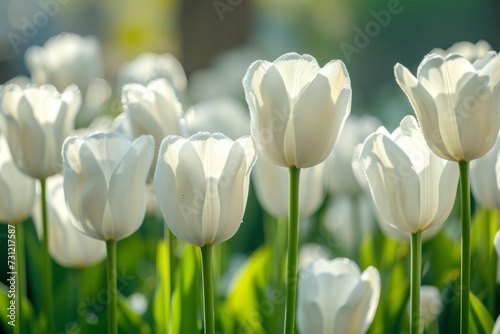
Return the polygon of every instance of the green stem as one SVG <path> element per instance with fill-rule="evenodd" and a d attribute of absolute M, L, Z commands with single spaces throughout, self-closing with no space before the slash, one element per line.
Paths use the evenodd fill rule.
<path fill-rule="evenodd" d="M 461 260 L 461 286 L 460 293 L 461 297 L 460 302 L 460 315 L 461 323 L 460 330 L 462 334 L 469 334 L 469 308 L 470 302 L 469 298 L 470 282 L 470 219 L 470 194 L 469 171 L 469 163 L 465 161 L 459 161 L 460 177 L 461 207 L 462 223 Z"/>
<path fill-rule="evenodd" d="M 24 277 L 25 260 L 24 249 L 24 244 L 23 227 L 22 223 L 18 223 L 13 225 L 15 229 L 15 269 L 12 271 L 16 272 L 15 277 L 16 297 L 16 314 L 17 320 L 14 328 L 14 332 L 21 334 L 23 326 L 22 307 L 22 301 L 25 294 L 24 283 L 25 275 Z"/>
<path fill-rule="evenodd" d="M 214 298 L 213 289 L 212 264 L 211 262 L 212 258 L 212 246 L 206 245 L 201 247 L 202 261 L 202 274 L 204 298 L 204 322 L 205 334 L 215 334 Z"/>
<path fill-rule="evenodd" d="M 177 250 L 178 245 L 177 243 L 177 239 L 174 234 L 169 230 L 165 222 L 164 226 L 166 235 L 166 237 L 168 240 L 167 244 L 169 248 L 170 264 L 170 279 L 171 291 L 174 291 L 175 285 L 175 279 L 176 269 L 178 265 Z"/>
<path fill-rule="evenodd" d="M 299 221 L 298 217 L 299 205 L 299 191 L 300 169 L 293 167 L 289 167 L 289 220 L 288 239 L 287 262 L 287 292 L 285 318 L 285 334 L 293 334 L 295 325 L 296 302 L 297 290 L 298 264 L 298 231 Z"/>
<path fill-rule="evenodd" d="M 43 229 L 42 252 L 43 261 L 44 289 L 44 302 L 45 300 L 44 308 L 46 313 L 46 317 L 48 328 L 48 333 L 54 333 L 55 331 L 53 317 L 52 281 L 52 265 L 48 245 L 48 218 L 47 213 L 46 190 L 46 182 L 45 178 L 40 180 L 41 190 L 41 201 L 42 217 Z"/>
<path fill-rule="evenodd" d="M 422 243 L 421 236 L 422 231 L 418 231 L 415 233 L 411 234 L 411 277 L 410 312 L 410 334 L 419 334 L 420 316 L 420 300 L 421 266 Z"/>
<path fill-rule="evenodd" d="M 116 315 L 117 307 L 117 287 L 116 264 L 116 240 L 106 240 L 107 254 L 107 270 L 108 297 L 108 334 L 117 334 L 117 319 Z"/>

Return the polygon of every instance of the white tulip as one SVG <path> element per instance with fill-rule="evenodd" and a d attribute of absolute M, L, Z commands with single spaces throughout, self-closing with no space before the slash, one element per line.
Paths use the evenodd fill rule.
<path fill-rule="evenodd" d="M 380 294 L 380 277 L 376 268 L 370 266 L 362 273 L 354 262 L 345 258 L 338 258 L 333 260 L 318 259 L 302 270 L 299 277 L 297 311 L 297 324 L 301 333 L 314 334 L 352 334 L 365 333 L 372 322 L 377 308 Z"/>
<path fill-rule="evenodd" d="M 51 256 L 56 262 L 62 266 L 72 268 L 82 268 L 96 263 L 102 260 L 106 257 L 106 246 L 104 242 L 90 237 L 82 233 L 73 226 L 75 218 L 67 208 L 64 193 L 62 175 L 55 175 L 47 179 L 46 185 L 47 189 L 47 207 L 49 243 L 49 251 Z M 39 239 L 43 239 L 40 196 L 37 196 L 37 200 L 33 212 L 33 216 Z"/>
<path fill-rule="evenodd" d="M 94 238 L 106 241 L 124 239 L 136 231 L 142 223 L 145 215 L 147 199 L 146 181 L 154 153 L 154 140 L 152 136 L 142 136 L 131 142 L 124 136 L 116 132 L 104 133 L 97 132 L 81 138 L 77 137 L 68 137 L 63 146 L 64 193 L 68 207 L 76 219 L 75 226 L 83 233 Z"/>
<path fill-rule="evenodd" d="M 118 73 L 118 87 L 120 92 L 123 86 L 129 83 L 137 83 L 142 85 L 146 85 L 151 81 L 162 78 L 167 79 L 171 84 L 175 90 L 177 95 L 181 95 L 185 92 L 187 85 L 187 79 L 183 67 L 176 57 L 170 54 L 164 54 L 142 53 L 136 57 L 136 58 L 120 67 Z"/>
<path fill-rule="evenodd" d="M 498 136 L 493 148 L 480 158 L 471 162 L 470 167 L 470 175 L 471 189 L 475 199 L 482 207 L 492 210 L 500 210 L 500 136 Z"/>
<path fill-rule="evenodd" d="M 247 136 L 234 141 L 222 134 L 199 133 L 187 139 L 176 136 L 169 136 L 164 139 L 161 145 L 159 157 L 154 176 L 154 190 L 160 208 L 168 226 L 174 235 L 185 242 L 198 246 L 213 245 L 224 241 L 232 237 L 237 231 L 241 223 L 246 205 L 248 194 L 250 171 L 256 160 L 256 153 L 252 138 Z"/>
<path fill-rule="evenodd" d="M 81 36 L 71 33 L 62 33 L 48 39 L 44 46 L 32 46 L 25 52 L 25 59 L 28 69 L 31 73 L 32 82 L 39 85 L 46 84 L 54 85 L 58 91 L 62 91 L 72 84 L 77 85 L 82 94 L 83 100 L 82 109 L 78 115 L 77 123 L 89 124 L 93 118 L 101 112 L 103 105 L 108 99 L 111 93 L 109 85 L 105 80 L 101 79 L 103 75 L 103 66 L 99 42 L 95 36 Z"/>
<path fill-rule="evenodd" d="M 259 202 L 266 212 L 275 217 L 288 217 L 288 212 L 289 200 L 288 196 L 289 188 L 289 172 L 287 168 L 273 164 L 263 154 L 259 154 L 259 156 L 253 170 L 252 180 Z M 309 217 L 317 211 L 323 202 L 325 197 L 324 176 L 324 162 L 313 167 L 304 169 L 301 172 L 299 183 L 299 216 L 302 218 Z"/>
<path fill-rule="evenodd" d="M 496 320 L 494 326 L 494 327 L 491 334 L 500 334 L 500 315 L 499 315 Z"/>
<path fill-rule="evenodd" d="M 325 178 L 328 191 L 334 193 L 355 196 L 362 194 L 362 189 L 357 180 L 354 174 L 352 164 L 353 153 L 356 146 L 364 141 L 366 137 L 378 129 L 382 125 L 379 120 L 374 117 L 365 115 L 361 117 L 350 115 L 347 119 L 341 132 L 336 145 L 329 156 L 326 160 L 325 173 Z"/>
<path fill-rule="evenodd" d="M 500 231 L 496 231 L 498 232 L 495 235 L 494 241 L 494 245 L 496 252 L 498 255 L 499 258 L 500 256 Z"/>
<path fill-rule="evenodd" d="M 374 133 L 365 140 L 358 159 L 369 185 L 370 191 L 380 218 L 404 232 L 415 233 L 440 224 L 446 220 L 452 209 L 454 203 L 459 176 L 458 164 L 440 158 L 431 151 L 427 145 L 414 117 L 408 116 L 401 121 L 401 125 L 390 136 L 380 133 Z"/>
<path fill-rule="evenodd" d="M 81 97 L 78 88 L 72 85 L 66 88 L 62 94 L 58 93 L 52 85 L 36 86 L 29 86 L 23 89 L 13 84 L 3 87 L 0 93 L 0 113 L 3 119 L 3 130 L 7 139 L 14 160 L 19 169 L 25 173 L 35 178 L 42 179 L 55 174 L 61 170 L 61 148 L 65 139 L 73 128 L 75 118 L 81 103 Z"/>
<path fill-rule="evenodd" d="M 63 33 L 52 37 L 42 46 L 31 46 L 26 52 L 25 59 L 28 69 L 31 73 L 31 78 L 33 83 L 40 85 L 49 83 L 55 86 L 57 90 L 61 91 L 73 84 L 78 86 L 83 95 L 85 95 L 92 79 L 101 77 L 103 73 L 99 42 L 96 37 L 90 36 L 85 37 L 70 33 Z"/>
<path fill-rule="evenodd" d="M 260 151 L 273 163 L 285 167 L 307 168 L 321 163 L 330 154 L 347 117 L 350 113 L 351 97 L 351 89 L 349 75 L 342 61 L 333 60 L 321 68 L 312 56 L 288 53 L 271 62 L 259 60 L 253 63 L 248 69 L 243 81 L 246 97 L 250 110 L 252 135 L 256 141 Z"/>
<path fill-rule="evenodd" d="M 159 145 L 164 138 L 168 135 L 177 135 L 184 136 L 186 132 L 184 121 L 182 118 L 182 106 L 178 99 L 172 86 L 166 79 L 159 79 L 150 82 L 146 87 L 140 84 L 128 84 L 123 87 L 122 96 L 122 102 L 124 110 L 127 114 L 131 130 L 134 137 L 150 134 L 154 139 L 157 146 L 150 173 L 151 178 L 155 169 Z"/>
<path fill-rule="evenodd" d="M 0 134 L 0 222 L 13 223 L 17 223 L 22 221 L 30 215 L 35 199 L 35 179 L 28 176 L 19 170 L 13 160 L 6 140 L 4 136 Z"/>
<path fill-rule="evenodd" d="M 472 65 L 466 58 L 456 54 L 451 54 L 444 58 L 436 54 L 430 54 L 425 57 L 418 69 L 416 77 L 406 68 L 400 64 L 396 64 L 395 69 L 396 80 L 409 99 L 417 116 L 425 138 L 431 150 L 441 158 L 454 161 L 469 161 L 479 158 L 488 152 L 496 141 L 500 126 L 500 83 L 498 79 L 500 71 L 500 55 L 495 56 L 491 54 L 484 60 L 479 60 Z M 481 140 L 477 140 L 477 133 L 481 133 Z"/>

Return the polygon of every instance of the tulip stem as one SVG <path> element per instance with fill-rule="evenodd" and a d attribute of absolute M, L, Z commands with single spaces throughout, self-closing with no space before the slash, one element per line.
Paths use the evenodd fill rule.
<path fill-rule="evenodd" d="M 17 333 L 21 334 L 23 325 L 22 308 L 22 302 L 24 295 L 24 278 L 25 280 L 24 271 L 25 264 L 24 245 L 23 227 L 22 223 L 18 223 L 13 225 L 15 229 L 15 264 L 12 269 L 9 263 L 9 271 L 15 272 L 16 304 L 16 312 L 17 320 L 15 324 L 14 331 L 17 334 Z"/>
<path fill-rule="evenodd" d="M 293 167 L 289 167 L 289 218 L 288 239 L 287 262 L 287 293 L 286 300 L 285 323 L 285 334 L 294 334 L 297 290 L 298 264 L 298 233 L 299 221 L 298 217 L 299 209 L 299 191 L 300 169 Z"/>
<path fill-rule="evenodd" d="M 212 271 L 212 246 L 206 245 L 201 247 L 202 261 L 202 277 L 203 281 L 204 303 L 204 328 L 205 334 L 215 334 L 214 307 L 213 278 Z"/>
<path fill-rule="evenodd" d="M 117 334 L 117 319 L 116 315 L 117 307 L 117 288 L 116 265 L 116 240 L 106 240 L 107 256 L 107 269 L 108 299 L 108 334 Z"/>
<path fill-rule="evenodd" d="M 421 274 L 421 259 L 422 249 L 421 230 L 411 234 L 411 280 L 410 303 L 410 334 L 419 334 L 420 317 L 420 296 Z"/>
<path fill-rule="evenodd" d="M 42 252 L 43 263 L 44 297 L 44 306 L 46 317 L 48 329 L 48 333 L 54 333 L 53 310 L 52 287 L 52 265 L 48 247 L 48 238 L 49 240 L 48 229 L 47 202 L 46 201 L 46 179 L 40 179 L 41 193 L 41 201 L 42 219 L 43 229 Z"/>
<path fill-rule="evenodd" d="M 460 292 L 461 296 L 460 303 L 460 317 L 461 321 L 460 332 L 463 334 L 469 333 L 469 308 L 470 302 L 469 298 L 470 282 L 470 222 L 471 218 L 470 213 L 470 198 L 469 163 L 465 161 L 459 161 L 460 177 L 461 205 L 462 227 L 461 256 L 461 287 Z"/>

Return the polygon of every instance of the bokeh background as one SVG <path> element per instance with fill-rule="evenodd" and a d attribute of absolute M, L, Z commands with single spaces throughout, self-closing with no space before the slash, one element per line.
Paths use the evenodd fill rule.
<path fill-rule="evenodd" d="M 332 59 L 343 59 L 351 76 L 353 95 L 352 114 L 377 116 L 389 130 L 395 129 L 404 115 L 413 114 L 406 98 L 394 80 L 393 67 L 399 61 L 415 73 L 421 59 L 434 48 L 447 48 L 459 41 L 487 41 L 494 50 L 500 50 L 500 1 L 492 0 L 467 1 L 463 0 L 186 0 L 0 0 L 0 84 L 18 75 L 28 75 L 23 55 L 31 45 L 42 45 L 50 37 L 63 32 L 95 36 L 100 40 L 106 78 L 113 89 L 113 100 L 118 101 L 120 95 L 116 81 L 119 67 L 144 52 L 172 53 L 180 60 L 188 77 L 188 95 L 183 109 L 206 98 L 218 96 L 232 96 L 244 103 L 244 93 L 241 82 L 247 68 L 256 59 L 274 60 L 283 53 L 292 51 L 314 55 L 321 66 Z M 122 275 L 120 292 L 133 304 L 136 312 L 142 312 L 148 322 L 152 316 L 147 304 L 153 297 L 155 285 L 155 265 L 156 245 L 164 230 L 160 220 L 145 223 L 135 235 L 118 244 L 124 255 L 119 257 L 118 270 Z M 78 305 L 79 294 L 71 294 L 72 301 L 67 301 L 67 291 L 82 291 L 90 296 L 97 296 L 104 283 L 105 269 L 103 262 L 84 271 L 87 286 L 80 287 L 79 273 L 56 266 L 55 283 L 61 293 L 56 295 L 56 305 L 62 319 L 72 319 L 82 314 L 73 306 L 65 308 L 64 305 Z M 223 251 L 234 254 L 233 259 L 250 254 L 265 241 L 266 219 L 252 189 L 243 226 Z M 28 272 L 39 272 L 38 243 L 33 227 L 29 222 L 27 236 Z M 103 306 L 98 303 L 84 314 L 87 322 L 95 331 L 105 318 Z M 0 225 L 0 267 L 5 269 L 7 229 L 5 225 Z M 41 307 L 41 296 L 32 296 L 36 309 Z M 29 277 L 31 286 L 38 284 L 39 277 Z M 1 270 L 0 279 L 5 284 L 6 270 Z M 115 115 L 119 110 L 111 108 L 108 112 Z"/>

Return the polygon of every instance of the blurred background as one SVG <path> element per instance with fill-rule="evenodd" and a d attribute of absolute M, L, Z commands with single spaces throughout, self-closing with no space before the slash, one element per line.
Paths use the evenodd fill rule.
<path fill-rule="evenodd" d="M 413 114 L 407 99 L 394 80 L 393 67 L 398 61 L 415 73 L 422 58 L 434 48 L 446 49 L 460 41 L 487 41 L 493 50 L 500 50 L 500 1 L 488 0 L 469 1 L 455 0 L 230 0 L 106 0 L 0 0 L 0 84 L 20 75 L 29 76 L 24 56 L 29 46 L 42 45 L 51 37 L 64 32 L 95 36 L 100 41 L 103 61 L 103 75 L 112 89 L 112 106 L 119 106 L 120 86 L 117 79 L 120 67 L 145 52 L 160 54 L 171 53 L 180 60 L 188 79 L 187 96 L 181 98 L 184 110 L 205 99 L 223 96 L 235 97 L 246 108 L 241 81 L 249 65 L 256 59 L 274 60 L 284 53 L 292 51 L 313 55 L 321 66 L 333 59 L 343 59 L 351 76 L 353 95 L 352 113 L 358 115 L 368 114 L 378 117 L 389 130 L 396 128 L 404 115 Z M 155 268 L 156 244 L 163 233 L 163 219 L 149 216 L 138 232 L 118 245 L 128 255 L 119 257 L 118 267 L 122 277 L 123 289 L 119 291 L 127 297 L 136 312 L 150 322 L 153 316 L 147 302 L 153 299 L 156 283 Z M 273 231 L 268 231 L 270 225 L 252 189 L 250 193 L 244 223 L 236 235 L 221 252 L 235 255 L 232 260 L 241 262 L 264 242 L 265 234 L 273 243 Z M 75 278 L 80 274 L 56 266 L 56 305 L 62 319 L 76 319 L 82 312 L 77 312 L 78 296 L 68 305 L 66 291 L 76 291 L 81 287 Z M 454 253 L 435 264 L 443 273 L 431 272 L 439 283 L 442 291 L 457 280 L 457 245 Z M 82 289 L 82 298 L 97 295 L 104 282 L 104 266 L 102 262 L 84 272 L 88 286 Z M 39 272 L 38 245 L 33 227 L 30 221 L 27 236 L 28 272 Z M 86 326 L 105 326 L 103 309 L 89 307 L 84 313 Z M 388 250 L 399 261 L 408 254 L 407 246 L 395 247 Z M 456 304 L 440 318 L 441 328 L 447 323 L 449 314 L 457 315 Z M 451 239 L 458 242 L 457 222 L 446 229 Z M 313 226 L 306 241 L 315 241 L 315 236 L 324 234 L 318 226 Z M 427 248 L 448 247 L 442 234 Z M 5 242 L 0 242 L 0 259 L 3 269 L 7 253 Z M 329 251 L 331 256 L 345 256 L 353 254 L 334 248 Z M 44 306 L 41 296 L 31 296 L 37 310 Z M 313 220 L 321 220 L 325 212 L 327 198 Z M 377 260 L 358 256 L 363 268 Z M 7 226 L 0 223 L 0 241 L 7 235 Z M 30 285 L 40 284 L 38 277 L 29 277 Z M 1 270 L 0 281 L 5 282 L 7 270 Z M 112 108 L 107 112 L 115 115 L 120 111 Z M 227 271 L 232 271 L 231 264 L 225 264 Z M 404 297 L 404 290 L 393 292 Z M 396 333 L 399 322 L 393 326 Z M 236 254 L 242 255 L 238 261 Z"/>

